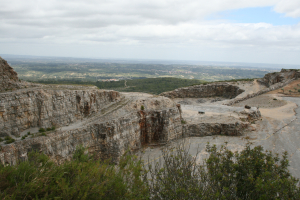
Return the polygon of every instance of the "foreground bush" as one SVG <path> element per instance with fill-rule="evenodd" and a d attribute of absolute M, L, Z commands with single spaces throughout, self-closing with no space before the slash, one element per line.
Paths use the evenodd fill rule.
<path fill-rule="evenodd" d="M 166 148 L 163 152 L 163 159 L 153 165 L 145 165 L 133 155 L 127 153 L 122 156 L 118 165 L 112 165 L 108 162 L 96 161 L 86 154 L 84 147 L 78 147 L 72 160 L 60 165 L 54 164 L 46 155 L 35 153 L 29 153 L 29 160 L 16 166 L 0 166 L 0 199 L 167 199 L 249 199 L 300 199 L 298 180 L 292 177 L 287 168 L 288 167 L 287 152 L 280 158 L 268 151 L 264 152 L 261 146 L 251 148 L 249 143 L 240 153 L 230 151 L 225 145 L 218 150 L 215 146 L 207 145 L 208 158 L 201 164 L 197 162 L 197 156 L 193 157 L 189 154 L 188 149 L 182 143 L 174 148 Z"/>
<path fill-rule="evenodd" d="M 28 161 L 23 162 L 16 166 L 0 167 L 0 199 L 85 199 L 147 199 L 147 189 L 144 183 L 140 178 L 143 172 L 141 163 L 133 156 L 127 155 L 122 158 L 118 167 L 111 165 L 107 162 L 94 161 L 86 156 L 82 148 L 78 148 L 75 154 L 73 162 L 67 162 L 61 165 L 57 165 L 50 160 L 47 156 L 36 153 L 30 153 Z"/>
<path fill-rule="evenodd" d="M 286 151 L 283 155 L 281 159 L 276 154 L 275 156 L 269 151 L 264 152 L 261 146 L 255 147 L 251 149 L 250 144 L 247 144 L 244 150 L 239 153 L 230 151 L 226 146 L 222 146 L 219 150 L 214 146 L 207 145 L 208 158 L 204 161 L 203 165 L 196 164 L 196 157 L 191 157 L 182 143 L 180 145 L 172 149 L 167 149 L 163 151 L 163 159 L 160 163 L 158 162 L 153 166 L 149 165 L 149 171 L 151 178 L 149 181 L 150 192 L 153 196 L 153 199 L 249 199 L 300 199 L 300 192 L 298 184 L 298 180 L 291 176 L 287 168 L 289 166 Z"/>

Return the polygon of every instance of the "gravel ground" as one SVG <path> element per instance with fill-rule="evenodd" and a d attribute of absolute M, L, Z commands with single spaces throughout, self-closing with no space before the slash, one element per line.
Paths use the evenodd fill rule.
<path fill-rule="evenodd" d="M 262 95 L 243 101 L 238 103 L 233 105 L 233 106 L 238 107 L 243 107 L 246 105 L 253 107 L 266 108 L 275 108 L 283 106 L 287 104 L 286 101 L 282 100 L 279 100 L 282 98 L 278 97 L 273 96 L 275 95 L 270 95 L 264 94 L 266 95 Z"/>

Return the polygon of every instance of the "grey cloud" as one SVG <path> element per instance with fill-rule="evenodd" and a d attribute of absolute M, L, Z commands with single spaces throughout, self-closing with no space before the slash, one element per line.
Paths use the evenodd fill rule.
<path fill-rule="evenodd" d="M 61 1 L 57 0 L 45 1 L 31 0 L 27 1 L 21 0 L 0 0 L 0 44 L 10 42 L 22 44 L 34 43 L 44 45 L 86 45 L 91 48 L 95 46 L 121 46 L 129 48 L 159 48 L 166 49 L 179 48 L 185 49 L 210 48 L 221 49 L 248 48 L 255 49 L 271 47 L 279 51 L 284 51 L 288 50 L 299 51 L 300 37 L 300 24 L 296 26 L 273 26 L 269 24 L 241 24 L 221 23 L 217 21 L 205 21 L 204 17 L 213 13 L 225 10 L 259 6 L 274 6 L 275 11 L 291 16 L 298 16 L 298 0 L 291 0 L 287 3 L 283 0 L 183 0 L 154 0 L 150 1 L 132 0 L 88 0 L 84 1 L 78 0 L 67 0 Z M 3 44 L 0 50 L 4 50 Z"/>

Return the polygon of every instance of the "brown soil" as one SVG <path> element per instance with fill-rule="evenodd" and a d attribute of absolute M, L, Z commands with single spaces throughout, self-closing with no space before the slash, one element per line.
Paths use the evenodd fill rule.
<path fill-rule="evenodd" d="M 266 94 L 281 94 L 287 96 L 298 97 L 300 96 L 300 92 L 297 91 L 300 89 L 300 79 L 298 80 L 296 80 L 287 85 L 288 86 L 283 87 L 284 91 L 284 92 L 283 94 L 282 88 L 272 91 Z M 289 92 L 290 90 L 291 92 L 291 93 Z M 295 89 L 296 87 L 296 91 Z"/>

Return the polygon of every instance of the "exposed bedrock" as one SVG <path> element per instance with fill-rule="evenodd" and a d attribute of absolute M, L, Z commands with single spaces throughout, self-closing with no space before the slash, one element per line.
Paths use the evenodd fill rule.
<path fill-rule="evenodd" d="M 57 162 L 60 163 L 71 158 L 77 146 L 81 145 L 87 148 L 89 152 L 102 159 L 111 158 L 113 162 L 118 162 L 119 157 L 127 150 L 135 150 L 139 149 L 144 145 L 162 143 L 182 136 L 182 129 L 180 115 L 180 110 L 176 107 L 159 110 L 135 111 L 123 117 L 105 122 L 98 122 L 78 129 L 66 131 L 60 131 L 58 130 L 45 136 L 33 138 L 29 138 L 6 145 L 3 146 L 0 155 L 0 160 L 2 164 L 14 165 L 20 160 L 26 160 L 28 152 L 32 150 L 43 152 Z"/>
<path fill-rule="evenodd" d="M 168 92 L 161 93 L 160 95 L 163 96 L 171 98 L 195 98 L 216 97 L 222 97 L 231 99 L 245 91 L 236 86 L 228 84 L 229 83 L 213 83 L 211 84 L 203 85 L 199 85 L 188 87 L 181 88 Z"/>
<path fill-rule="evenodd" d="M 291 69 L 283 69 L 279 72 L 269 73 L 265 75 L 262 79 L 258 79 L 258 82 L 262 84 L 267 86 L 268 87 L 277 83 L 282 83 L 288 81 L 286 80 L 297 79 L 300 77 L 300 74 L 299 70 Z"/>
<path fill-rule="evenodd" d="M 252 122 L 258 120 L 261 116 L 261 114 L 259 110 L 255 108 L 251 109 L 246 109 L 238 113 L 239 119 L 234 120 L 236 121 L 226 122 L 221 123 L 219 122 L 213 122 L 215 123 L 210 122 L 202 123 L 204 122 L 195 123 L 195 122 L 188 124 L 183 125 L 182 132 L 184 137 L 196 136 L 199 137 L 215 135 L 237 136 L 240 136 L 244 134 L 244 133 L 249 130 L 247 129 Z"/>
<path fill-rule="evenodd" d="M 249 126 L 245 123 L 234 122 L 236 123 L 206 123 L 192 124 L 188 124 L 183 126 L 183 134 L 185 137 L 194 136 L 203 136 L 220 135 L 235 136 L 239 136 L 243 134 L 245 129 Z"/>
<path fill-rule="evenodd" d="M 120 94 L 115 91 L 87 90 L 49 90 L 39 89 L 37 90 L 19 91 L 11 93 L 4 93 L 0 94 L 0 136 L 11 134 L 18 136 L 22 131 L 32 127 L 41 127 L 45 128 L 54 126 L 58 127 L 67 125 L 92 114 L 98 111 L 105 106 L 120 99 Z"/>

